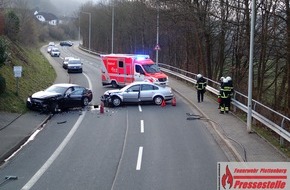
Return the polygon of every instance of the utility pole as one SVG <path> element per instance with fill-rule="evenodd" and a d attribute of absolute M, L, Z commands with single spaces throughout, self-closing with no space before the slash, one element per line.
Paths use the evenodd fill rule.
<path fill-rule="evenodd" d="M 157 0 L 157 28 L 156 43 L 156 48 L 155 46 L 156 54 L 156 63 L 158 66 L 158 57 L 159 59 L 158 55 L 159 57 L 158 53 L 160 52 L 158 52 L 160 48 L 159 45 L 159 0 Z"/>
<path fill-rule="evenodd" d="M 91 51 L 91 13 L 87 12 L 80 12 L 88 15 L 89 15 L 89 51 Z"/>
<path fill-rule="evenodd" d="M 249 67 L 248 90 L 248 104 L 247 123 L 247 132 L 249 133 L 253 130 L 251 129 L 252 121 L 252 92 L 253 74 L 253 60 L 254 42 L 255 23 L 255 22 L 256 0 L 252 0 L 252 8 L 251 25 L 250 44 L 250 48 L 249 63 Z"/>
<path fill-rule="evenodd" d="M 115 12 L 115 9 L 114 11 L 115 8 L 114 9 L 115 6 L 115 2 L 116 1 L 112 0 L 112 30 L 111 34 L 112 32 L 111 41 L 111 53 L 113 53 L 114 47 L 114 20 L 115 14 L 114 16 Z"/>

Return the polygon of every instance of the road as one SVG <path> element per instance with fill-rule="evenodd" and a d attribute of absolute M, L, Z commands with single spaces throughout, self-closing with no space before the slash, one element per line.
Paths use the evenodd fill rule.
<path fill-rule="evenodd" d="M 201 120 L 187 120 L 186 113 L 196 113 L 197 111 L 177 95 L 178 106 L 168 106 L 162 107 L 150 104 L 138 105 L 129 105 L 116 108 L 106 108 L 104 114 L 100 114 L 100 111 L 92 106 L 100 104 L 99 98 L 108 87 L 102 87 L 100 74 L 101 62 L 97 57 L 89 56 L 69 47 L 60 47 L 62 57 L 71 56 L 80 57 L 84 62 L 84 74 L 69 74 L 70 82 L 80 84 L 92 89 L 94 93 L 94 98 L 90 107 L 84 110 L 73 110 L 55 115 L 49 121 L 30 143 L 25 146 L 17 155 L 0 170 L 0 180 L 12 175 L 18 177 L 18 180 L 9 181 L 0 186 L 0 190 L 23 189 L 37 190 L 41 189 L 62 190 L 98 189 L 105 190 L 126 190 L 130 189 L 139 190 L 164 190 L 177 189 L 181 190 L 198 189 L 216 189 L 217 162 L 228 160 Z M 57 62 L 61 68 L 62 58 L 51 58 Z"/>

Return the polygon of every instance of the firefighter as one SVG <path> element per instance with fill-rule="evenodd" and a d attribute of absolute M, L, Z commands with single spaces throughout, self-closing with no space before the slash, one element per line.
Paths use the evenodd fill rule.
<path fill-rule="evenodd" d="M 222 76 L 220 79 L 220 89 L 221 89 L 223 85 L 223 80 L 226 78 Z M 221 98 L 222 97 L 218 96 L 218 101 L 219 105 L 218 109 L 222 108 L 221 107 Z"/>
<path fill-rule="evenodd" d="M 206 81 L 201 74 L 198 74 L 197 77 L 196 87 L 197 91 L 197 96 L 198 102 L 203 102 L 205 90 L 207 84 Z"/>
<path fill-rule="evenodd" d="M 225 111 L 227 113 L 229 112 L 230 100 L 229 98 L 231 93 L 231 89 L 228 83 L 228 80 L 225 78 L 223 81 L 223 85 L 221 89 L 220 90 L 219 98 L 221 99 L 221 103 L 220 112 L 222 115 Z"/>
<path fill-rule="evenodd" d="M 231 99 L 234 93 L 234 90 L 232 78 L 229 76 L 226 77 L 226 78 L 228 81 L 228 85 L 230 89 L 231 93 L 230 94 L 228 102 L 229 100 L 229 109 L 230 111 Z"/>

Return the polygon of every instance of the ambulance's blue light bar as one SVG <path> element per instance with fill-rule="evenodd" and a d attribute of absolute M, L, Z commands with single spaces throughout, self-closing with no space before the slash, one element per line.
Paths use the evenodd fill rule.
<path fill-rule="evenodd" d="M 151 58 L 149 56 L 149 55 L 136 55 L 135 59 L 138 60 L 142 60 Z"/>

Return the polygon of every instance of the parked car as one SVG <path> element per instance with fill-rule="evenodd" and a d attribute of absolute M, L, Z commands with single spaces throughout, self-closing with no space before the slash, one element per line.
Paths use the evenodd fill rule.
<path fill-rule="evenodd" d="M 170 87 L 166 86 L 160 86 L 150 82 L 142 81 L 137 81 L 139 82 L 134 82 L 118 90 L 118 89 L 109 90 L 105 92 L 101 99 L 105 106 L 115 106 L 115 107 L 119 106 L 123 103 L 132 103 L 151 102 L 155 103 L 157 105 L 161 105 L 163 101 L 167 101 L 172 99 L 173 97 L 172 89 Z"/>
<path fill-rule="evenodd" d="M 92 91 L 89 89 L 82 86 L 75 84 L 61 83 L 59 84 L 55 84 L 49 87 L 45 90 L 37 92 L 28 97 L 27 100 L 26 104 L 29 109 L 50 112 L 54 113 L 70 108 L 79 107 L 83 107 L 88 105 L 91 101 L 93 97 Z"/>
<path fill-rule="evenodd" d="M 63 61 L 63 63 L 62 67 L 65 69 L 69 68 L 68 67 L 68 62 L 70 59 L 74 59 L 74 57 L 65 57 Z"/>
<path fill-rule="evenodd" d="M 80 59 L 75 58 L 73 59 L 69 59 L 67 67 L 67 71 L 68 73 L 77 72 L 82 73 L 82 66 L 83 64 Z"/>
<path fill-rule="evenodd" d="M 60 44 L 60 46 L 72 46 L 73 44 L 73 42 L 69 41 L 61 41 Z"/>
<path fill-rule="evenodd" d="M 50 55 L 53 57 L 59 57 L 60 55 L 60 53 L 59 49 L 54 47 L 54 48 L 51 49 Z"/>

